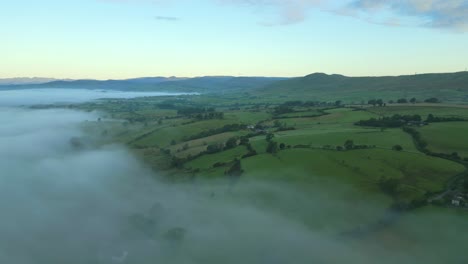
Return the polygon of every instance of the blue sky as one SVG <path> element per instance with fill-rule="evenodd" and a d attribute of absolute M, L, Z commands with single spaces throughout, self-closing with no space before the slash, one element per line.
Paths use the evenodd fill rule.
<path fill-rule="evenodd" d="M 452 0 L 402 0 L 396 1 L 370 0 L 150 0 L 4 0 L 0 5 L 0 78 L 19 77 L 35 77 L 118 79 L 146 76 L 192 76 L 215 75 L 266 76 L 300 76 L 315 72 L 336 73 L 354 76 L 396 75 L 429 72 L 448 72 L 461 71 L 468 67 L 468 1 Z"/>

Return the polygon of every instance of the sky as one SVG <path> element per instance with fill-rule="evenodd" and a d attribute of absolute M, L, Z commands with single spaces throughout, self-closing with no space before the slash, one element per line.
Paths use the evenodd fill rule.
<path fill-rule="evenodd" d="M 149 76 L 174 76 L 187 77 L 213 75 L 258 76 L 303 76 L 314 72 L 335 73 L 351 76 L 367 76 L 398 75 L 431 72 L 449 72 L 464 71 L 468 66 L 468 1 L 456 0 L 401 0 L 397 1 L 373 0 L 149 0 L 4 0 L 0 5 L 0 78 L 29 77 L 116 79 Z"/>

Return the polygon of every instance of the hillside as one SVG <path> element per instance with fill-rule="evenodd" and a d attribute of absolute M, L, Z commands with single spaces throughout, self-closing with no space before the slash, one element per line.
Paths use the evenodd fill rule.
<path fill-rule="evenodd" d="M 321 73 L 316 73 L 302 77 L 279 81 L 256 90 L 260 94 L 278 94 L 293 93 L 302 96 L 306 95 L 320 97 L 327 97 L 343 99 L 368 99 L 373 97 L 380 98 L 391 98 L 397 96 L 405 97 L 412 96 L 420 97 L 439 96 L 446 101 L 459 100 L 466 101 L 468 90 L 468 72 L 459 72 L 455 73 L 448 73 L 426 74 L 399 76 L 367 77 L 349 77 L 341 75 L 329 75 Z"/>
<path fill-rule="evenodd" d="M 58 88 L 81 89 L 96 89 L 145 91 L 180 92 L 218 93 L 225 92 L 232 92 L 243 91 L 263 87 L 286 78 L 266 77 L 243 77 L 221 76 L 204 76 L 206 77 L 182 78 L 171 77 L 167 78 L 163 77 L 152 77 L 121 80 L 87 80 L 65 81 L 55 81 L 37 84 L 11 85 L 0 85 L 0 90 L 24 89 L 43 88 Z"/>

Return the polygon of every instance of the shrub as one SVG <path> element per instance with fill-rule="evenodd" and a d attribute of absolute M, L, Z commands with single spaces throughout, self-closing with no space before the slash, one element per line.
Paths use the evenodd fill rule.
<path fill-rule="evenodd" d="M 398 151 L 402 151 L 403 149 L 404 148 L 400 145 L 394 145 L 392 148 L 393 150 Z"/>

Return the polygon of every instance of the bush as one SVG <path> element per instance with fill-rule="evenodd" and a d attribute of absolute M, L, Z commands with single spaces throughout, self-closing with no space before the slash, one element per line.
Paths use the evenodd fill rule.
<path fill-rule="evenodd" d="M 242 156 L 242 159 L 250 157 L 257 155 L 257 152 L 254 150 L 249 151 L 247 154 L 246 154 Z"/>
<path fill-rule="evenodd" d="M 438 103 L 442 102 L 437 98 L 433 97 L 431 98 L 429 98 L 424 101 L 427 103 Z"/>
<path fill-rule="evenodd" d="M 207 146 L 206 152 L 209 154 L 211 154 L 219 152 L 223 150 L 223 148 L 222 144 L 211 144 Z"/>
<path fill-rule="evenodd" d="M 221 167 L 226 165 L 226 163 L 222 162 L 217 162 L 211 166 L 214 168 Z"/>
<path fill-rule="evenodd" d="M 273 154 L 277 153 L 278 149 L 278 145 L 277 142 L 271 141 L 270 140 L 268 146 L 267 144 L 266 152 L 269 153 Z"/>
<path fill-rule="evenodd" d="M 403 149 L 404 148 L 400 145 L 394 145 L 392 148 L 393 150 L 398 151 L 402 151 Z"/>
<path fill-rule="evenodd" d="M 236 147 L 237 145 L 238 138 L 236 137 L 232 137 L 230 138 L 229 138 L 225 144 L 225 149 L 231 149 Z"/>
<path fill-rule="evenodd" d="M 400 185 L 400 181 L 398 179 L 394 178 L 384 178 L 384 177 L 380 179 L 378 183 L 382 191 L 392 196 L 397 194 L 398 189 Z"/>

